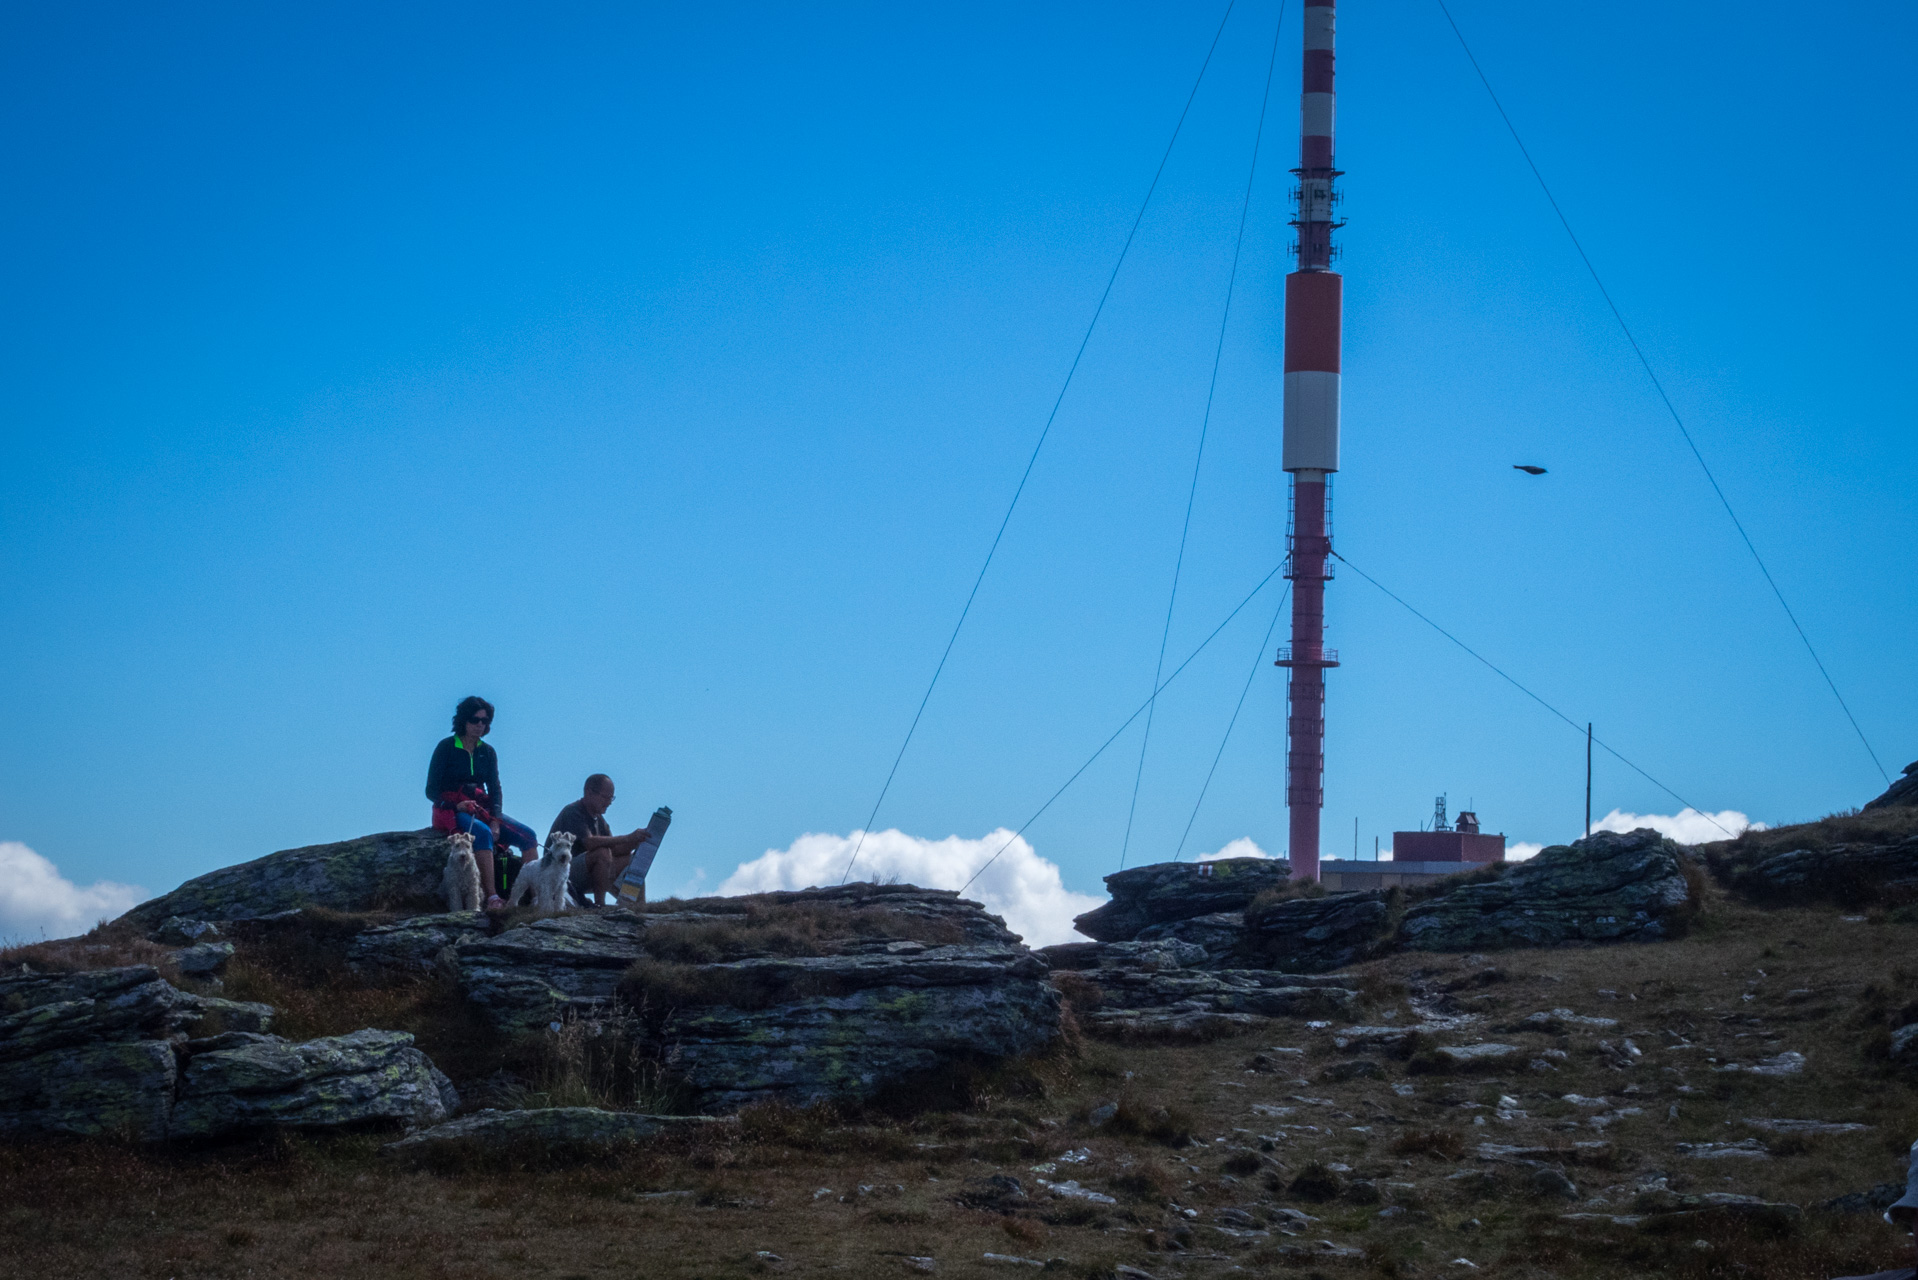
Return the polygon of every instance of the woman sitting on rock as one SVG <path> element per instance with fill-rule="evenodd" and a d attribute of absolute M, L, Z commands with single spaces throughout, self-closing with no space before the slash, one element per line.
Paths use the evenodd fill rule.
<path fill-rule="evenodd" d="M 429 767 L 425 793 L 433 803 L 432 828 L 450 833 L 465 832 L 472 836 L 474 857 L 480 870 L 487 909 L 505 905 L 499 891 L 510 887 L 510 881 L 496 884 L 493 851 L 497 844 L 519 849 L 521 862 L 537 853 L 538 839 L 531 829 L 504 815 L 496 752 L 482 740 L 491 728 L 495 708 L 481 697 L 469 696 L 459 703 L 453 718 L 453 734 L 436 745 Z"/>

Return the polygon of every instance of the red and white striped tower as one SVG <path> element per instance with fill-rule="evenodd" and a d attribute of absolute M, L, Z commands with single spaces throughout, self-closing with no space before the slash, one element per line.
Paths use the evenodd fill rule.
<path fill-rule="evenodd" d="M 1341 277 L 1331 270 L 1336 204 L 1334 154 L 1334 0 L 1307 0 L 1304 12 L 1301 153 L 1297 192 L 1297 271 L 1287 277 L 1284 347 L 1283 468 L 1292 475 L 1292 511 L 1288 574 L 1293 584 L 1291 645 L 1280 654 L 1278 665 L 1289 667 L 1287 782 L 1290 863 L 1294 879 L 1319 879 L 1320 818 L 1323 803 L 1325 668 L 1338 666 L 1336 652 L 1324 648 L 1324 592 L 1329 573 L 1328 475 L 1338 470 L 1340 409 Z"/>

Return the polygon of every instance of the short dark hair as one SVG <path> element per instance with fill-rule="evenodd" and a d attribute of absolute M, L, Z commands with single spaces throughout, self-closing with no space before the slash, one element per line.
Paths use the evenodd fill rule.
<path fill-rule="evenodd" d="M 452 730 L 455 735 L 460 734 L 468 721 L 479 712 L 484 711 L 490 721 L 496 713 L 493 704 L 476 695 L 467 697 L 460 701 L 454 713 Z"/>
<path fill-rule="evenodd" d="M 601 773 L 595 773 L 585 780 L 583 794 L 596 794 L 601 793 L 613 787 L 613 781 L 608 775 Z"/>

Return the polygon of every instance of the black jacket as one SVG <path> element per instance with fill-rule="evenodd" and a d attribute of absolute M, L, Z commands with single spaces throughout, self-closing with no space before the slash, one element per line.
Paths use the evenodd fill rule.
<path fill-rule="evenodd" d="M 489 821 L 503 815 L 503 798 L 498 769 L 497 756 L 493 748 L 482 739 L 471 754 L 457 744 L 455 736 L 448 736 L 436 746 L 430 762 L 425 793 L 436 809 L 453 809 L 461 799 L 472 799 L 487 811 L 486 816 Z"/>

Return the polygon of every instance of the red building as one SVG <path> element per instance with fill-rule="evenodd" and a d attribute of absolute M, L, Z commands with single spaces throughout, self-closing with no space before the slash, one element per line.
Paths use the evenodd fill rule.
<path fill-rule="evenodd" d="M 1393 862 L 1452 862 L 1480 864 L 1505 861 L 1505 836 L 1501 834 L 1481 834 L 1475 812 L 1463 811 L 1458 814 L 1455 827 L 1416 832 L 1398 831 L 1393 833 Z"/>

